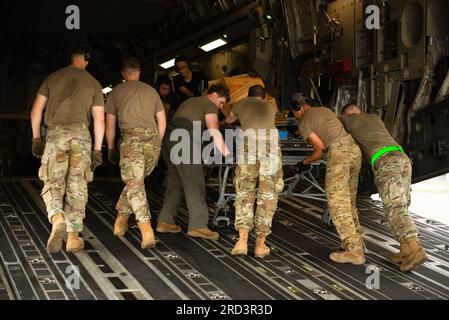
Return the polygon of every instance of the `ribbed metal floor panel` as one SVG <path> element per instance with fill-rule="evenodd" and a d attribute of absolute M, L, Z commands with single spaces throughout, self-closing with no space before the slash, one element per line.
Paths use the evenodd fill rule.
<path fill-rule="evenodd" d="M 41 184 L 37 179 L 0 179 L 0 300 L 19 299 L 251 299 L 449 299 L 449 226 L 414 216 L 421 233 L 421 239 L 431 259 L 412 273 L 403 273 L 385 258 L 390 252 L 398 249 L 398 244 L 392 239 L 384 222 L 381 207 L 367 198 L 358 200 L 362 224 L 365 229 L 369 252 L 365 266 L 340 265 L 330 262 L 328 254 L 339 246 L 339 239 L 334 229 L 327 229 L 321 224 L 321 205 L 293 198 L 281 199 L 273 225 L 273 232 L 268 241 L 273 253 L 263 260 L 246 257 L 233 257 L 229 254 L 237 235 L 232 227 L 219 228 L 221 240 L 213 241 L 189 238 L 184 232 L 176 235 L 156 234 L 158 241 L 156 250 L 140 250 L 139 232 L 134 223 L 125 237 L 114 237 L 112 232 L 115 215 L 114 208 L 122 187 L 120 180 L 100 179 L 90 184 L 86 223 L 83 237 L 86 242 L 86 250 L 75 254 L 61 253 L 49 255 L 45 249 L 50 228 L 40 196 Z M 379 289 L 371 290 L 366 287 L 368 264 L 380 267 Z M 154 217 L 158 215 L 162 200 L 163 189 L 157 188 L 149 192 L 150 206 Z M 178 222 L 185 232 L 187 224 L 185 205 L 180 208 Z M 211 212 L 217 196 L 216 188 L 208 187 L 208 199 Z M 78 288 L 70 287 L 74 270 L 72 266 L 76 267 L 81 275 Z M 250 240 L 250 253 L 254 247 L 254 236 Z"/>

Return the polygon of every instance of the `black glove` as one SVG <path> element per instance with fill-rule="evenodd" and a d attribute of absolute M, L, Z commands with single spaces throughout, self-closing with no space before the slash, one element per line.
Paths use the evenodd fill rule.
<path fill-rule="evenodd" d="M 117 165 L 119 162 L 119 153 L 117 149 L 115 148 L 111 149 L 108 149 L 108 159 L 113 165 Z"/>
<path fill-rule="evenodd" d="M 94 172 L 96 168 L 102 164 L 103 162 L 102 155 L 101 151 L 95 150 L 93 150 L 92 155 L 92 159 L 91 168 L 92 172 Z"/>
<path fill-rule="evenodd" d="M 34 138 L 36 139 L 32 139 L 32 154 L 37 158 L 41 159 L 44 152 L 45 146 L 41 138 Z"/>
<path fill-rule="evenodd" d="M 300 162 L 298 162 L 297 165 L 296 172 L 298 173 L 302 173 L 309 170 L 311 168 L 311 164 L 304 164 L 304 162 L 302 161 Z"/>

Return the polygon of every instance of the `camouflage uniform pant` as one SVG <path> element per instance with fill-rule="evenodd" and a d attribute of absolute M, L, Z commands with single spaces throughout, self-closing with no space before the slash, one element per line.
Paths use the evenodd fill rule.
<path fill-rule="evenodd" d="M 39 170 L 39 177 L 44 183 L 44 187 L 41 194 L 45 203 L 49 220 L 56 214 L 63 213 L 66 220 L 68 232 L 80 232 L 83 228 L 83 220 L 85 216 L 85 208 L 87 203 L 88 197 L 87 183 L 93 181 L 93 175 L 90 167 L 91 163 L 91 138 L 87 126 L 58 126 L 49 128 L 46 140 L 46 145 L 42 160 L 42 164 Z"/>
<path fill-rule="evenodd" d="M 235 208 L 235 226 L 236 230 L 243 229 L 251 230 L 255 226 L 255 231 L 258 236 L 268 236 L 271 232 L 271 227 L 274 214 L 277 207 L 278 195 L 282 191 L 284 186 L 281 155 L 279 147 L 275 152 L 265 159 L 258 158 L 253 165 L 250 161 L 248 164 L 238 164 L 235 172 L 234 183 L 236 191 Z M 253 209 L 256 196 L 256 187 L 258 181 L 257 202 L 257 209 L 255 215 Z M 248 155 L 244 154 L 245 159 L 248 159 Z"/>
<path fill-rule="evenodd" d="M 408 206 L 410 201 L 410 190 L 412 171 L 410 160 L 404 153 L 395 151 L 386 154 L 377 160 L 373 168 L 375 182 L 382 200 L 386 217 L 391 231 L 396 240 L 403 241 L 411 237 L 417 236 L 418 232 L 408 210 Z"/>
<path fill-rule="evenodd" d="M 363 236 L 363 230 L 360 224 L 356 204 L 358 181 L 362 158 L 360 149 L 351 136 L 333 143 L 328 147 L 325 185 L 325 189 L 328 202 L 329 213 L 345 247 L 351 249 L 359 249 L 360 241 L 360 237 Z"/>
<path fill-rule="evenodd" d="M 145 189 L 144 180 L 153 170 L 156 165 L 160 155 L 161 141 L 158 129 L 152 128 L 147 129 L 141 128 L 123 130 L 123 140 L 120 146 L 120 167 L 122 180 L 126 184 L 117 203 L 116 208 L 121 215 L 128 215 L 134 213 L 138 222 L 143 223 L 148 222 L 151 218 Z"/>

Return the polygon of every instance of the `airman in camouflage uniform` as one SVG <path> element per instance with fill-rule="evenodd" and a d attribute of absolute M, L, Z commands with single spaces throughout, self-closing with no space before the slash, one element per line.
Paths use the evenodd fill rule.
<path fill-rule="evenodd" d="M 359 174 L 361 166 L 361 151 L 354 141 L 352 137 L 348 136 L 330 144 L 327 149 L 326 160 L 326 172 L 325 187 L 329 211 L 333 222 L 342 240 L 342 245 L 344 249 L 351 248 L 357 250 L 361 248 L 365 251 L 363 236 L 364 232 L 359 220 L 356 204 Z"/>
<path fill-rule="evenodd" d="M 313 154 L 298 165 L 298 170 L 303 170 L 322 157 L 326 151 L 326 169 L 325 188 L 330 216 L 343 243 L 344 251 L 340 252 L 332 252 L 329 257 L 333 261 L 339 263 L 351 263 L 355 265 L 361 265 L 365 263 L 364 251 L 363 231 L 359 222 L 356 201 L 358 178 L 361 165 L 361 152 L 355 141 L 345 130 L 335 114 L 329 109 L 324 107 L 312 108 L 305 98 L 299 110 L 294 112 L 299 123 L 298 127 L 301 136 L 309 142 L 314 148 Z"/>
<path fill-rule="evenodd" d="M 247 241 L 249 232 L 255 227 L 256 241 L 254 256 L 262 258 L 270 254 L 270 250 L 265 244 L 266 237 L 271 233 L 271 227 L 274 214 L 277 207 L 278 195 L 284 187 L 281 155 L 279 141 L 279 134 L 274 123 L 276 109 L 265 101 L 265 91 L 262 87 L 257 85 L 250 88 L 247 98 L 237 104 L 232 110 L 226 122 L 231 123 L 239 118 L 244 133 L 237 141 L 237 145 L 243 144 L 243 153 L 237 155 L 237 167 L 235 173 L 234 183 L 236 191 L 235 208 L 235 227 L 239 232 L 239 239 L 232 251 L 232 255 L 247 255 Z M 259 187 L 257 191 L 257 209 L 254 215 L 254 203 L 256 199 L 256 188 L 257 182 Z"/>
<path fill-rule="evenodd" d="M 342 109 L 343 116 L 339 117 L 346 129 L 354 138 L 360 146 L 367 161 L 371 163 L 374 175 L 375 182 L 382 200 L 386 217 L 392 234 L 400 243 L 400 252 L 392 254 L 389 258 L 392 262 L 400 263 L 400 270 L 405 271 L 412 270 L 426 261 L 427 257 L 424 249 L 418 239 L 418 232 L 412 218 L 409 213 L 408 208 L 410 197 L 412 169 L 410 160 L 390 134 L 381 119 L 375 114 L 368 114 L 362 113 L 359 107 L 353 104 L 349 104 Z"/>
<path fill-rule="evenodd" d="M 159 158 L 161 146 L 160 134 L 156 128 L 136 128 L 134 129 L 122 129 L 122 135 L 123 141 L 120 146 L 120 168 L 122 180 L 126 185 L 121 194 L 116 206 L 117 211 L 123 216 L 128 216 L 134 213 L 137 222 L 142 223 L 148 223 L 151 218 L 143 179 L 149 175 L 155 167 Z"/>
<path fill-rule="evenodd" d="M 282 192 L 284 185 L 283 181 L 282 158 L 279 147 L 274 149 L 275 152 L 267 157 L 258 157 L 252 161 L 244 162 L 237 161 L 238 164 L 235 172 L 234 183 L 236 190 L 235 208 L 236 212 L 235 226 L 237 230 L 244 229 L 252 230 L 255 226 L 255 232 L 257 236 L 268 236 L 271 232 L 271 226 L 278 199 L 278 193 Z M 264 139 L 257 139 L 253 142 L 258 145 L 266 145 L 267 151 L 271 146 L 270 139 L 267 143 Z M 257 209 L 255 215 L 253 209 L 256 196 L 256 189 L 258 183 L 257 196 Z M 274 144 L 280 144 L 276 140 Z"/>
<path fill-rule="evenodd" d="M 84 243 L 78 233 L 82 231 L 86 205 L 88 198 L 87 183 L 93 180 L 93 170 L 102 162 L 101 145 L 104 134 L 104 102 L 100 84 L 85 70 L 89 59 L 89 49 L 87 44 L 77 42 L 72 51 L 72 64 L 53 73 L 44 81 L 39 90 L 31 112 L 31 117 L 33 133 L 32 151 L 35 156 L 42 159 L 42 164 L 39 170 L 39 178 L 45 183 L 41 194 L 46 206 L 49 220 L 52 224 L 52 231 L 47 243 L 48 252 L 56 252 L 61 249 L 64 236 L 67 230 L 68 236 L 66 248 L 67 252 L 74 252 L 84 248 Z M 48 127 L 45 149 L 40 134 L 41 117 L 45 108 L 45 122 Z M 90 114 L 92 114 L 94 122 L 95 143 L 91 161 L 91 139 L 89 130 Z"/>
<path fill-rule="evenodd" d="M 124 235 L 128 229 L 127 222 L 133 212 L 142 234 L 142 249 L 155 247 L 156 243 L 154 234 L 151 224 L 151 216 L 145 190 L 144 180 L 154 169 L 160 156 L 161 144 L 161 138 L 165 132 L 166 124 L 165 111 L 160 98 L 155 89 L 139 80 L 140 76 L 140 64 L 135 58 L 128 58 L 123 61 L 122 72 L 125 82 L 115 87 L 108 97 L 106 105 L 107 119 L 108 158 L 112 163 L 116 163 L 118 157 L 114 142 L 117 117 L 122 134 L 122 141 L 120 145 L 120 167 L 122 179 L 126 185 L 121 194 L 116 206 L 118 214 L 114 227 L 114 234 L 118 236 Z"/>
<path fill-rule="evenodd" d="M 50 126 L 47 134 L 45 151 L 42 158 L 42 164 L 39 170 L 39 177 L 44 183 L 44 187 L 41 194 L 47 207 L 50 221 L 55 214 L 62 211 L 66 218 L 67 230 L 70 232 L 80 232 L 83 228 L 83 221 L 85 214 L 85 208 L 88 198 L 87 183 L 93 181 L 93 175 L 91 169 L 91 140 L 90 133 L 85 125 L 77 126 Z"/>

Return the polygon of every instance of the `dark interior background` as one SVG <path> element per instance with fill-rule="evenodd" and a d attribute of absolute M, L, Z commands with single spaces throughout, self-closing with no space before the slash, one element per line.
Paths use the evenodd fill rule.
<path fill-rule="evenodd" d="M 152 85 L 159 74 L 168 72 L 157 65 L 179 53 L 192 57 L 196 69 L 203 71 L 212 79 L 235 72 L 242 73 L 252 72 L 249 63 L 250 50 L 248 44 L 250 31 L 258 25 L 252 10 L 259 1 L 229 0 L 214 1 L 210 0 L 124 0 L 67 1 L 55 0 L 51 1 L 0 1 L 0 176 L 35 176 L 40 162 L 31 155 L 31 130 L 29 122 L 29 114 L 37 89 L 48 74 L 68 64 L 67 48 L 72 39 L 86 38 L 93 46 L 94 56 L 87 70 L 104 86 L 113 86 L 121 82 L 120 65 L 123 56 L 136 56 L 143 64 L 142 80 Z M 229 44 L 218 52 L 205 53 L 197 46 L 225 33 L 229 36 Z M 68 16 L 65 12 L 67 5 L 77 5 L 80 10 L 80 30 L 68 30 L 64 24 Z M 111 174 L 111 169 L 107 166 L 100 169 L 99 174 Z"/>

